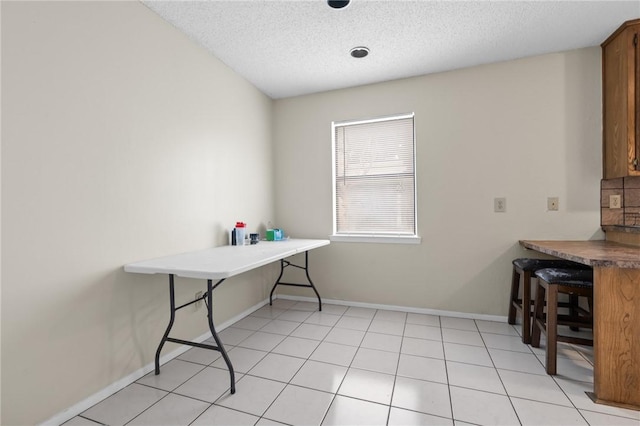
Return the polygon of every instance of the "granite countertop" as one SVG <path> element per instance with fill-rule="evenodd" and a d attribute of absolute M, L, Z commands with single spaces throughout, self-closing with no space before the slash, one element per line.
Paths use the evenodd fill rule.
<path fill-rule="evenodd" d="M 549 240 L 545 241 L 521 240 L 520 243 L 523 247 L 560 258 L 569 260 L 596 267 L 640 268 L 640 247 L 627 245 L 603 240 L 577 241 L 559 241 Z"/>

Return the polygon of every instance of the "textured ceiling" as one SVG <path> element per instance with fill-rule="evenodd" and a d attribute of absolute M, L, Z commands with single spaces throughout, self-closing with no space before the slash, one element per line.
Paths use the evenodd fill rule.
<path fill-rule="evenodd" d="M 268 0 L 240 1 L 163 1 L 145 0 L 144 4 L 190 37 L 270 97 L 282 98 L 438 72 L 536 55 L 598 45 L 625 20 L 640 18 L 640 0 L 628 1 L 381 1 L 352 0 L 348 7 L 338 10 L 330 8 L 325 0 L 295 1 Z M 367 58 L 354 59 L 348 53 L 355 46 L 367 46 L 371 52 Z"/>

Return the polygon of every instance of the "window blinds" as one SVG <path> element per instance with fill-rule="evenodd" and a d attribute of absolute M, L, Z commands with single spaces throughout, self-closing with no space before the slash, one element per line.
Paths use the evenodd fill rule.
<path fill-rule="evenodd" d="M 337 234 L 397 235 L 416 235 L 415 212 L 415 181 L 414 126 L 413 114 L 403 116 L 358 122 L 334 124 L 335 166 L 335 230 Z"/>

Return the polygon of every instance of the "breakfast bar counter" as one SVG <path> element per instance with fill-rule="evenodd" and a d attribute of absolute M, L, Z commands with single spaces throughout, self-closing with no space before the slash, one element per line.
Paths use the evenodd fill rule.
<path fill-rule="evenodd" d="M 542 253 L 592 266 L 594 273 L 594 329 L 594 391 L 590 396 L 595 402 L 627 408 L 640 410 L 640 247 L 602 240 L 586 241 L 541 241 L 523 240 L 519 242 L 523 247 Z"/>
<path fill-rule="evenodd" d="M 595 267 L 607 267 L 630 268 L 640 269 L 640 247 L 626 245 L 604 240 L 574 241 L 538 241 L 522 240 L 520 243 L 523 247 L 543 253 Z"/>

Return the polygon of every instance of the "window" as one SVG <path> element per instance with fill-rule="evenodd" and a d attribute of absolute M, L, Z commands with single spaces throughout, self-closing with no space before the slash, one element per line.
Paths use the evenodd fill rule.
<path fill-rule="evenodd" d="M 416 209 L 415 149 L 414 113 L 396 116 L 367 120 L 332 123 L 333 161 L 333 181 L 334 227 L 331 239 L 335 241 L 382 242 L 398 242 L 419 243 L 421 239 L 417 236 Z"/>

